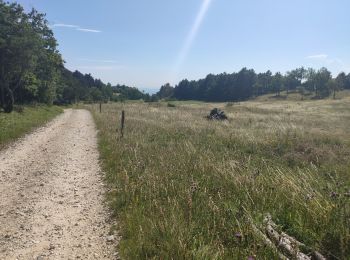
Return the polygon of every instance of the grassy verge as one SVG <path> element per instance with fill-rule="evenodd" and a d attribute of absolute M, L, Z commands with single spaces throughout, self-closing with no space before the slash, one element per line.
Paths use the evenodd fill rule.
<path fill-rule="evenodd" d="M 232 105 L 177 102 L 175 107 L 168 107 L 167 103 L 147 104 L 116 104 L 104 105 L 101 115 L 97 106 L 90 106 L 99 129 L 99 145 L 107 180 L 111 189 L 108 199 L 118 221 L 122 239 L 119 245 L 120 255 L 126 259 L 243 259 L 255 255 L 259 259 L 278 259 L 276 252 L 267 248 L 253 230 L 250 221 L 259 227 L 265 214 L 269 212 L 281 229 L 313 249 L 317 249 L 330 259 L 348 259 L 350 255 L 350 201 L 347 193 L 350 187 L 350 126 L 349 97 L 341 100 L 332 100 L 293 102 L 288 101 L 248 102 Z M 214 105 L 224 109 L 231 120 L 225 122 L 209 122 L 203 118 Z M 123 139 L 116 138 L 121 109 L 126 110 L 126 127 Z"/>
<path fill-rule="evenodd" d="M 49 107 L 47 106 L 37 106 L 33 107 L 29 106 L 25 106 L 22 112 L 13 112 L 9 114 L 4 113 L 0 112 L 0 149 L 10 142 L 26 133 L 43 124 L 53 118 L 57 115 L 62 112 L 61 108 L 54 106 Z"/>

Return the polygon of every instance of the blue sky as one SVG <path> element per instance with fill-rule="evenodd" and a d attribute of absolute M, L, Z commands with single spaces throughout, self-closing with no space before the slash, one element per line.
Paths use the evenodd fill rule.
<path fill-rule="evenodd" d="M 173 84 L 184 78 L 195 79 L 204 77 L 210 73 L 233 72 L 245 67 L 252 68 L 259 72 L 268 70 L 285 72 L 300 66 L 319 68 L 326 65 L 335 75 L 341 71 L 350 72 L 350 1 L 345 0 L 164 0 L 21 0 L 16 1 L 28 8 L 33 7 L 45 13 L 59 43 L 59 48 L 69 69 L 89 73 L 106 82 L 126 84 L 142 88 L 158 88 L 167 81 Z"/>

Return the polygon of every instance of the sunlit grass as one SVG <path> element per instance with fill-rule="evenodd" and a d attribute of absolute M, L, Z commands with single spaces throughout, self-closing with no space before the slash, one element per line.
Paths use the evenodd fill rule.
<path fill-rule="evenodd" d="M 54 106 L 26 106 L 19 108 L 24 111 L 18 112 L 15 111 L 9 114 L 4 113 L 0 112 L 0 149 L 10 142 L 26 133 L 43 124 L 51 119 L 63 111 L 61 108 Z"/>
<path fill-rule="evenodd" d="M 104 105 L 101 115 L 97 106 L 91 106 L 99 130 L 101 157 L 111 190 L 108 199 L 118 221 L 122 239 L 119 246 L 120 254 L 127 259 L 153 258 L 168 259 L 245 259 L 252 254 L 261 259 L 277 259 L 277 253 L 266 247 L 253 230 L 249 218 L 259 227 L 265 214 L 270 213 L 275 221 L 286 232 L 312 248 L 318 250 L 330 258 L 346 259 L 350 257 L 350 212 L 349 199 L 346 195 L 350 186 L 350 98 L 338 100 L 292 102 L 288 101 L 247 102 L 233 105 L 183 102 L 173 102 L 177 107 L 168 107 L 166 102 L 149 104 L 135 103 L 123 103 Z M 230 119 L 226 122 L 214 122 L 203 119 L 214 106 L 224 110 Z M 126 126 L 123 140 L 117 133 L 121 110 L 126 110 Z M 242 240 L 235 237 L 236 232 L 243 235 Z"/>

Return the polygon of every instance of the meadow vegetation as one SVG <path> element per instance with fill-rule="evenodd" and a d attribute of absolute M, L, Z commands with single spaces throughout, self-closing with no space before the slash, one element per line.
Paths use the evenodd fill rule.
<path fill-rule="evenodd" d="M 39 105 L 41 106 L 17 106 L 11 114 L 0 112 L 0 149 L 10 142 L 28 132 L 50 120 L 56 116 L 63 111 L 61 107 L 51 106 Z"/>
<path fill-rule="evenodd" d="M 350 111 L 350 97 L 345 97 L 339 100 L 297 101 L 280 100 L 254 101 L 238 103 L 171 102 L 143 103 L 117 103 L 104 105 L 100 114 L 98 105 L 86 106 L 92 111 L 99 130 L 99 145 L 102 161 L 110 191 L 107 198 L 118 224 L 118 229 L 122 238 L 118 248 L 122 257 L 128 259 L 246 259 L 253 255 L 260 259 L 278 259 L 277 252 L 266 246 L 251 225 L 260 228 L 265 214 L 269 213 L 282 230 L 330 259 L 350 259 L 350 253 Z M 230 120 L 221 122 L 209 121 L 204 118 L 214 106 L 224 110 Z M 126 111 L 126 125 L 123 139 L 117 133 L 121 110 Z"/>

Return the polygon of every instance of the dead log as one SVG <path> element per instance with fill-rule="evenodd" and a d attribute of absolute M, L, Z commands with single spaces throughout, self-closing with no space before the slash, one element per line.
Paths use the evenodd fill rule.
<path fill-rule="evenodd" d="M 322 256 L 318 251 L 314 251 L 309 248 L 304 244 L 298 241 L 294 238 L 283 232 L 279 232 L 277 229 L 277 225 L 272 221 L 271 215 L 268 214 L 264 220 L 265 231 L 268 237 L 277 247 L 284 255 L 293 259 L 302 260 L 309 260 L 313 259 L 320 260 L 326 260 L 326 258 Z M 300 248 L 306 249 L 306 250 L 311 252 L 312 257 L 309 256 L 302 252 L 301 252 Z"/>
<path fill-rule="evenodd" d="M 252 221 L 250 221 L 251 227 L 254 232 L 258 238 L 259 237 L 262 240 L 265 245 L 269 247 L 278 254 L 279 258 L 279 259 L 284 260 L 289 260 L 289 258 L 288 258 L 278 251 L 278 249 L 272 241 L 259 229 L 258 229 Z"/>

